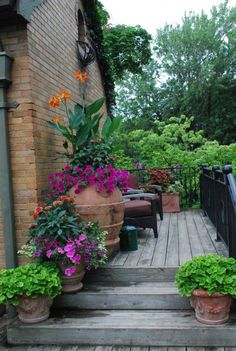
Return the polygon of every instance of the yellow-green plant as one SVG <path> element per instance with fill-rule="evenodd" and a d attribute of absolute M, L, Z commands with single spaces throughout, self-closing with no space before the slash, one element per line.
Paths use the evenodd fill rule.
<path fill-rule="evenodd" d="M 220 293 L 226 295 L 236 296 L 236 260 L 233 258 L 223 257 L 216 255 L 209 254 L 205 256 L 199 256 L 195 257 L 191 260 L 184 263 L 179 269 L 176 275 L 175 281 L 181 296 L 191 296 L 192 292 L 196 289 L 203 289 L 207 291 L 209 295 L 216 293 Z"/>
<path fill-rule="evenodd" d="M 19 304 L 19 296 L 28 296 L 34 298 L 40 295 L 46 295 L 53 298 L 61 293 L 61 283 L 59 269 L 53 264 L 45 262 L 46 263 L 32 263 L 21 266 L 11 269 L 4 269 L 0 271 L 0 303 L 4 304 L 9 303 L 15 306 Z"/>

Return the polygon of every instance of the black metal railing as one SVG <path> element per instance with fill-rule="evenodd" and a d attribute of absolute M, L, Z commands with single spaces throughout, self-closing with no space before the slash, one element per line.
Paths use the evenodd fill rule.
<path fill-rule="evenodd" d="M 203 167 L 200 178 L 200 197 L 201 207 L 211 220 L 216 229 L 217 235 L 217 239 L 222 240 L 228 248 L 229 252 L 229 256 L 236 258 L 236 182 L 232 172 L 232 168 L 229 164 L 223 167 L 223 171 L 220 170 L 218 166 L 215 166 L 211 169 Z"/>
<path fill-rule="evenodd" d="M 166 170 L 173 175 L 174 180 L 179 181 L 181 184 L 183 189 L 180 193 L 180 202 L 181 208 L 185 208 L 200 207 L 200 191 L 199 184 L 200 170 L 198 167 L 182 166 L 178 166 L 174 167 L 164 168 L 161 169 Z M 139 176 L 139 183 L 143 184 L 147 184 L 150 178 L 149 173 L 150 169 L 131 169 L 130 172 Z M 157 168 L 160 169 L 162 168 Z"/>

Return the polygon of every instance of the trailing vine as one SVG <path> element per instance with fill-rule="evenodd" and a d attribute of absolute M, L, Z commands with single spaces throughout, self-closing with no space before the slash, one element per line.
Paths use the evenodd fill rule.
<path fill-rule="evenodd" d="M 83 6 L 84 7 L 86 23 L 89 30 L 90 35 L 92 42 L 93 48 L 95 49 L 99 65 L 104 86 L 108 110 L 110 113 L 112 108 L 115 103 L 115 98 L 114 89 L 115 85 L 111 69 L 109 62 L 109 59 L 106 52 L 104 44 L 103 31 L 103 20 L 100 12 L 98 7 L 100 2 L 96 0 L 82 0 Z"/>

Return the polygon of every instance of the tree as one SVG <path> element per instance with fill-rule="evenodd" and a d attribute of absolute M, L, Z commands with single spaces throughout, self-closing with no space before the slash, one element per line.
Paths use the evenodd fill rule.
<path fill-rule="evenodd" d="M 236 166 L 236 143 L 228 145 L 221 145 L 216 141 L 208 141 L 203 137 L 203 130 L 195 131 L 191 128 L 194 121 L 193 117 L 180 116 L 182 117 L 172 117 L 164 121 L 156 121 L 153 128 L 149 130 L 145 130 L 141 129 L 128 132 L 119 133 L 114 140 L 113 145 L 115 149 L 115 154 L 117 158 L 117 166 L 130 169 L 133 168 L 133 161 L 137 161 L 144 163 L 145 167 L 156 168 L 160 168 L 171 167 L 172 165 L 195 166 L 205 163 L 210 165 L 219 164 L 220 166 L 226 163 L 233 163 L 233 166 Z"/>
<path fill-rule="evenodd" d="M 131 27 L 133 26 L 120 25 L 111 27 L 107 25 L 104 29 L 104 35 L 105 47 L 109 57 L 115 80 L 120 80 L 123 76 L 126 71 L 133 73 L 141 73 L 143 65 L 147 64 L 150 60 L 151 56 L 151 51 L 150 47 L 151 35 L 144 29 L 139 26 Z"/>
<path fill-rule="evenodd" d="M 227 1 L 218 7 L 213 7 L 210 17 L 203 13 L 200 15 L 191 14 L 183 18 L 182 24 L 177 26 L 167 25 L 157 33 L 156 42 L 154 49 L 159 67 L 160 76 L 163 72 L 167 78 L 161 86 L 160 93 L 159 106 L 162 118 L 183 114 L 195 116 L 195 128 L 200 128 L 204 130 L 206 136 L 212 139 L 216 139 L 224 143 L 232 142 L 235 138 L 236 130 L 236 101 L 235 97 L 236 89 L 236 53 L 235 49 L 236 45 L 236 7 L 231 9 L 227 5 Z"/>
<path fill-rule="evenodd" d="M 122 80 L 116 87 L 116 106 L 114 110 L 114 114 L 122 117 L 125 122 L 122 126 L 126 132 L 136 129 L 141 129 L 148 130 L 153 127 L 153 122 L 160 117 L 159 103 L 158 99 L 159 91 L 157 84 L 158 79 L 156 65 L 152 60 L 149 65 L 143 66 L 142 73 L 140 74 L 131 74 L 127 72 L 124 75 Z"/>

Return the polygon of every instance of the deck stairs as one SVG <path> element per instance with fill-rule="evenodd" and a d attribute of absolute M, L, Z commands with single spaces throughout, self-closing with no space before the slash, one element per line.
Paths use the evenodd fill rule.
<path fill-rule="evenodd" d="M 179 297 L 174 282 L 174 276 L 178 267 L 116 267 L 109 266 L 87 274 L 84 288 L 81 292 L 73 294 L 66 294 L 56 299 L 51 318 L 44 322 L 33 325 L 25 325 L 18 321 L 14 321 L 8 328 L 7 336 L 9 344 L 21 345 L 25 344 L 30 345 L 46 344 L 53 345 L 98 345 L 157 346 L 184 346 L 194 347 L 198 346 L 213 347 L 236 347 L 236 313 L 232 313 L 229 322 L 220 326 L 206 326 L 196 321 L 192 310 L 187 299 Z"/>

